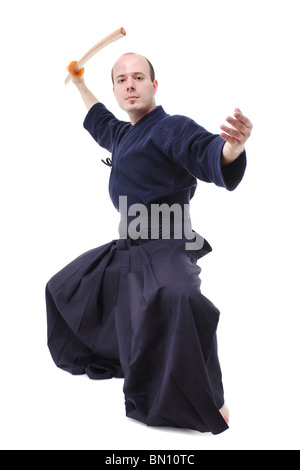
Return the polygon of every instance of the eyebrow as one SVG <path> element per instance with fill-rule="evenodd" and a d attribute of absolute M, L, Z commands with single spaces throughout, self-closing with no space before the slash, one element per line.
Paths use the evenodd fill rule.
<path fill-rule="evenodd" d="M 141 75 L 145 76 L 146 75 L 142 72 L 134 72 L 130 75 Z M 115 78 L 116 81 L 119 77 L 120 78 L 124 77 L 129 74 L 121 74 L 119 75 L 116 77 Z"/>

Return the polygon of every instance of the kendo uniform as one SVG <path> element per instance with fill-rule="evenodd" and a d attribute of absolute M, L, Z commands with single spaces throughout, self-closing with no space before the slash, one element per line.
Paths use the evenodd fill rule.
<path fill-rule="evenodd" d="M 218 358 L 216 333 L 220 312 L 201 292 L 197 260 L 212 250 L 207 241 L 198 249 L 186 250 L 186 238 L 175 239 L 171 233 L 170 239 L 164 239 L 161 232 L 158 239 L 123 237 L 83 254 L 48 281 L 46 289 L 49 349 L 57 366 L 75 375 L 86 374 L 92 379 L 124 378 L 124 391 L 127 416 L 152 426 L 169 426 L 219 434 L 229 428 L 219 411 L 224 404 L 222 377 Z M 112 154 L 109 190 L 113 204 L 119 211 L 119 196 L 127 196 L 129 206 L 138 203 L 150 208 L 151 204 L 188 205 L 196 190 L 197 179 L 213 183 L 230 191 L 234 190 L 243 178 L 246 166 L 246 152 L 226 167 L 221 167 L 221 158 L 224 141 L 220 136 L 211 134 L 192 120 L 183 116 L 169 116 L 160 105 L 133 125 L 117 119 L 99 102 L 89 110 L 84 122 L 84 127 L 98 143 Z"/>

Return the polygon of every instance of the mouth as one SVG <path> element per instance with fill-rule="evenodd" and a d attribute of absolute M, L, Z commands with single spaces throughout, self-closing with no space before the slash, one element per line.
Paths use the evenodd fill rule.
<path fill-rule="evenodd" d="M 133 95 L 129 96 L 125 99 L 128 101 L 134 100 L 138 99 L 138 97 Z"/>

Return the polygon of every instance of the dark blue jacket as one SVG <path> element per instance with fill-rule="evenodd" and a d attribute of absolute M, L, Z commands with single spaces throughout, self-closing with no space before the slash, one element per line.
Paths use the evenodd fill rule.
<path fill-rule="evenodd" d="M 169 116 L 160 105 L 146 115 L 133 126 L 130 123 L 118 120 L 103 104 L 97 103 L 89 111 L 84 122 L 84 126 L 100 146 L 112 153 L 112 168 L 109 186 L 110 196 L 115 207 L 119 209 L 119 196 L 127 196 L 129 206 L 138 202 L 148 206 L 152 203 L 172 203 L 188 204 L 195 192 L 197 185 L 197 180 L 214 183 L 231 191 L 235 189 L 243 178 L 246 166 L 246 156 L 245 152 L 233 163 L 225 167 L 221 166 L 222 151 L 225 141 L 219 136 L 210 133 L 190 118 L 178 115 Z"/>

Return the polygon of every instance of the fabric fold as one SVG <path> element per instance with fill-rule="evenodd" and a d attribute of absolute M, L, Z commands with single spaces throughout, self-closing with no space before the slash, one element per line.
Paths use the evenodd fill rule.
<path fill-rule="evenodd" d="M 46 287 L 48 318 L 48 342 L 51 353 L 57 366 L 74 374 L 86 374 L 92 379 L 124 378 L 124 391 L 127 416 L 152 426 L 171 426 L 194 429 L 203 432 L 219 433 L 228 428 L 219 411 L 222 405 L 223 393 L 221 380 L 211 380 L 209 363 L 216 365 L 216 361 L 210 361 L 220 313 L 218 309 L 201 294 L 199 274 L 201 270 L 196 261 L 212 249 L 206 241 L 202 249 L 194 251 L 185 251 L 185 240 L 166 240 L 153 240 L 136 243 L 131 240 L 117 240 L 83 254 L 50 280 Z"/>

